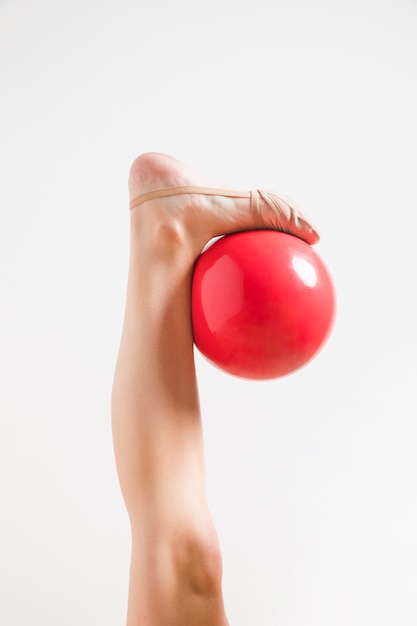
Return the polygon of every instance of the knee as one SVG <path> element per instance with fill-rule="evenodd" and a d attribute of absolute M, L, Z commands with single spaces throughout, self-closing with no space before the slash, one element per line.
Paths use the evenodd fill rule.
<path fill-rule="evenodd" d="M 131 590 L 139 613 L 147 619 L 149 624 L 196 624 L 200 626 L 208 624 L 227 624 L 222 595 L 222 561 L 217 537 L 211 522 L 200 525 L 191 525 L 187 522 L 165 529 L 164 525 L 147 530 L 134 532 L 131 573 Z M 177 616 L 177 621 L 172 621 L 172 615 Z"/>
<path fill-rule="evenodd" d="M 214 596 L 221 592 L 222 578 L 222 560 L 220 548 L 216 532 L 211 521 L 201 526 L 186 529 L 184 534 L 175 545 L 174 560 L 179 579 L 196 595 Z"/>
<path fill-rule="evenodd" d="M 150 571 L 152 579 L 171 589 L 176 589 L 179 594 L 202 596 L 214 596 L 221 592 L 222 570 L 222 559 L 217 535 L 211 519 L 197 523 L 187 520 L 164 529 L 152 530 L 145 541 L 142 534 L 141 547 L 137 546 L 148 564 L 151 564 Z"/>

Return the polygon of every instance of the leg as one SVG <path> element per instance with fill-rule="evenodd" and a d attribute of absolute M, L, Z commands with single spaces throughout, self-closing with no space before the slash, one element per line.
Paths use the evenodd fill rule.
<path fill-rule="evenodd" d="M 131 249 L 125 317 L 112 394 L 112 418 L 115 453 L 120 483 L 130 520 L 132 533 L 132 552 L 127 625 L 132 626 L 226 626 L 228 622 L 224 610 L 221 587 L 222 566 L 218 542 L 205 497 L 203 436 L 194 364 L 190 306 L 190 296 L 193 265 L 202 248 L 213 236 L 256 227 L 246 199 L 177 196 L 152 200 L 131 211 Z M 163 155 L 149 154 L 138 158 L 132 166 L 129 182 L 131 198 L 155 189 L 175 185 L 192 185 L 205 183 L 179 162 Z"/>

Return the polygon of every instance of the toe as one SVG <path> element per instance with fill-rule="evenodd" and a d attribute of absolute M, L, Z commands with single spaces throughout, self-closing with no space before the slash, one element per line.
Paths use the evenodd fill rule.
<path fill-rule="evenodd" d="M 271 210 L 269 217 L 265 216 L 265 220 L 274 228 L 281 231 L 289 233 L 302 239 L 311 245 L 316 244 L 319 240 L 319 236 L 317 231 L 306 217 L 302 213 L 286 200 L 276 194 L 259 191 L 260 195 Z"/>

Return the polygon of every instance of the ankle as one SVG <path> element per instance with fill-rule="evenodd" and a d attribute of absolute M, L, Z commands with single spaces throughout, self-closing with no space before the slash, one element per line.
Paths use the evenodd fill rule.
<path fill-rule="evenodd" d="M 188 266 L 192 266 L 200 253 L 204 244 L 191 235 L 180 216 L 171 215 L 162 209 L 154 202 L 152 208 L 131 212 L 131 249 L 133 253 L 149 260 L 158 260 L 166 263 L 175 264 L 182 261 Z"/>

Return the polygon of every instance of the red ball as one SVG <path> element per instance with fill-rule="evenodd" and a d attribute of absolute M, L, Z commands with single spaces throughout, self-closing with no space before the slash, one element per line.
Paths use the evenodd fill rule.
<path fill-rule="evenodd" d="M 250 379 L 271 379 L 286 375 L 300 368 L 313 358 L 323 345 L 330 332 L 335 314 L 335 293 L 332 280 L 324 263 L 312 247 L 297 237 L 275 231 L 261 230 L 242 232 L 222 237 L 201 254 L 195 265 L 192 288 L 192 319 L 195 344 L 201 353 L 215 365 L 233 375 Z"/>

